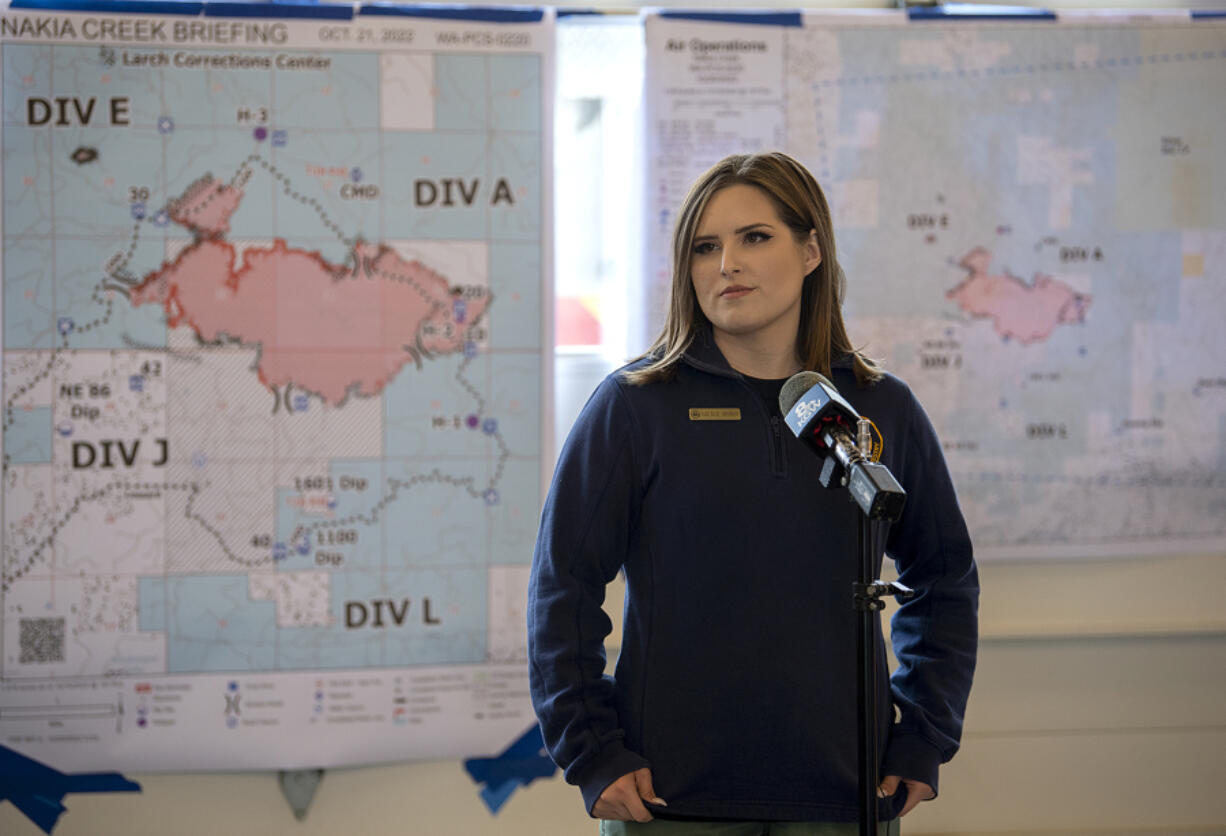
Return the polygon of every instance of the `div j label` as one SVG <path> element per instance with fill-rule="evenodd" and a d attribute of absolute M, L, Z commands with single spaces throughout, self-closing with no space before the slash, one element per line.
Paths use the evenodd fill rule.
<path fill-rule="evenodd" d="M 141 447 L 141 439 L 135 439 L 126 443 L 122 440 L 74 441 L 72 445 L 72 460 L 74 469 L 84 469 L 94 467 L 96 463 L 99 469 L 111 469 L 121 466 L 129 468 L 135 466 Z M 166 465 L 168 458 L 168 443 L 166 439 L 154 439 L 157 449 L 152 466 L 161 467 Z"/>

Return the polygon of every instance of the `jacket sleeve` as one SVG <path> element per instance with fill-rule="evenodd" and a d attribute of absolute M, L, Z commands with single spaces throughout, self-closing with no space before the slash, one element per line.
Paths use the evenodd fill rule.
<path fill-rule="evenodd" d="M 645 759 L 627 749 L 615 705 L 613 679 L 604 675 L 606 660 L 603 642 L 613 625 L 601 608 L 607 586 L 622 566 L 638 519 L 642 493 L 633 455 L 633 420 L 617 381 L 611 376 L 601 384 L 580 414 L 561 453 L 543 513 L 532 565 L 528 602 L 528 638 L 531 695 L 549 754 L 563 769 L 567 781 L 580 787 L 588 813 L 605 788 L 620 776 L 649 765 Z"/>
<path fill-rule="evenodd" d="M 886 550 L 896 562 L 900 582 L 917 591 L 918 596 L 900 606 L 891 621 L 891 636 L 898 665 L 891 677 L 891 691 L 899 715 L 887 745 L 882 773 L 925 782 L 937 791 L 939 767 L 957 752 L 977 654 L 979 583 L 971 543 L 939 441 L 929 419 L 909 389 L 905 390 L 911 413 L 894 473 L 908 494 L 902 519 L 890 529 Z"/>

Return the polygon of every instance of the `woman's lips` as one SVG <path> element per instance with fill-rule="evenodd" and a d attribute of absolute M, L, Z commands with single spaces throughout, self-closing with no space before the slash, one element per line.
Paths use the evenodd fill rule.
<path fill-rule="evenodd" d="M 720 298 L 732 299 L 739 298 L 753 291 L 754 288 L 742 286 L 734 285 L 723 290 L 720 294 Z"/>

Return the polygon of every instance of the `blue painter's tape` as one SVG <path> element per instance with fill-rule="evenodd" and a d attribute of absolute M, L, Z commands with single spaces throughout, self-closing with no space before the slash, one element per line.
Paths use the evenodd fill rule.
<path fill-rule="evenodd" d="M 352 5 L 284 2 L 215 2 L 208 0 L 204 5 L 204 15 L 210 17 L 268 18 L 281 19 L 311 19 L 350 20 L 354 17 Z"/>
<path fill-rule="evenodd" d="M 564 18 L 571 17 L 601 16 L 606 13 L 598 9 L 586 8 L 559 8 L 555 10 L 555 15 L 559 20 Z"/>
<path fill-rule="evenodd" d="M 409 6 L 378 3 L 371 3 L 360 6 L 359 15 L 376 15 L 413 17 L 491 23 L 538 23 L 544 18 L 544 9 L 540 7 L 509 6 L 505 7 L 482 7 L 451 5 L 432 5 L 426 4 Z"/>
<path fill-rule="evenodd" d="M 987 20 L 996 20 L 1057 21 L 1057 13 L 1049 9 L 1026 7 L 981 5 L 962 3 L 952 3 L 935 6 L 912 6 L 907 9 L 908 17 L 910 21 Z"/>
<path fill-rule="evenodd" d="M 534 725 L 495 758 L 472 758 L 464 762 L 465 768 L 476 783 L 485 785 L 479 794 L 492 814 L 496 815 L 516 789 L 529 784 L 536 779 L 550 777 L 557 771 L 557 767 L 547 754 L 539 726 Z"/>
<path fill-rule="evenodd" d="M 1190 18 L 1194 20 L 1211 19 L 1221 19 L 1226 18 L 1226 9 L 1221 10 L 1190 10 Z"/>
<path fill-rule="evenodd" d="M 98 792 L 141 792 L 140 785 L 125 778 L 117 772 L 65 774 L 0 744 L 0 801 L 8 800 L 48 835 L 66 809 L 62 802 L 64 796 L 71 793 Z"/>
<path fill-rule="evenodd" d="M 694 12 L 675 10 L 659 11 L 659 17 L 669 19 L 708 22 L 734 23 L 748 25 L 761 25 L 799 28 L 803 26 L 802 14 L 798 11 L 764 12 Z"/>
<path fill-rule="evenodd" d="M 177 15 L 196 16 L 200 14 L 204 6 L 203 2 L 177 2 L 177 0 L 12 0 L 9 7 L 13 9 L 34 9 L 50 11 L 69 11 L 135 13 L 150 15 Z"/>

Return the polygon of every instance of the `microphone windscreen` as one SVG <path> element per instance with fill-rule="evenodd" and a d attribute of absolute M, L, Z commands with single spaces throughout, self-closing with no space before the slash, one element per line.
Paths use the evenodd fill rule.
<path fill-rule="evenodd" d="M 833 389 L 833 384 L 823 375 L 817 372 L 805 370 L 797 373 L 787 380 L 780 391 L 779 404 L 781 412 L 786 415 L 803 395 L 816 385 L 823 383 Z"/>

